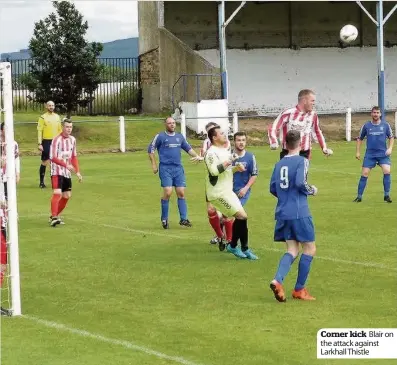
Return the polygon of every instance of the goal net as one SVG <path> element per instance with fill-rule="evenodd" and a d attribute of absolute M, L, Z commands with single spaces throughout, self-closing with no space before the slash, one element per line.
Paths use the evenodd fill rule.
<path fill-rule="evenodd" d="M 0 240 L 1 246 L 0 252 L 1 260 L 1 303 L 2 315 L 11 315 L 16 316 L 21 314 L 20 280 L 19 269 L 18 226 L 18 221 L 16 191 L 16 184 L 14 140 L 13 107 L 11 63 L 5 62 L 0 63 L 0 122 L 5 124 L 1 132 L 0 147 L 1 162 L 0 179 L 0 215 L 2 226 L 2 232 Z M 7 192 L 7 199 L 5 196 L 5 189 Z"/>

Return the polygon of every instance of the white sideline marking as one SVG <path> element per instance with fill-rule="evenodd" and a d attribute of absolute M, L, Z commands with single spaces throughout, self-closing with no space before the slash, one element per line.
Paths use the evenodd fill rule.
<path fill-rule="evenodd" d="M 176 356 L 171 356 L 152 349 L 134 344 L 133 342 L 106 337 L 102 335 L 93 333 L 83 330 L 78 329 L 54 322 L 41 319 L 33 316 L 27 315 L 23 315 L 22 317 L 30 320 L 50 328 L 54 328 L 60 331 L 66 332 L 81 336 L 86 338 L 90 338 L 102 342 L 123 347 L 127 349 L 145 353 L 146 354 L 185 365 L 200 365 L 200 364 L 190 361 L 182 357 Z"/>
<path fill-rule="evenodd" d="M 171 235 L 163 233 L 140 230 L 131 228 L 118 226 L 107 224 L 98 223 L 86 220 L 75 218 L 68 218 L 68 220 L 85 223 L 112 229 L 121 230 L 128 232 L 138 233 L 148 235 L 152 235 L 164 237 L 168 237 L 177 239 L 188 240 L 197 240 L 197 238 L 191 237 L 184 237 L 177 235 Z M 377 263 L 352 261 L 330 257 L 315 256 L 316 259 L 324 260 L 333 262 L 346 264 L 377 268 L 382 269 L 393 271 L 397 271 L 397 268 L 385 266 L 385 265 Z M 266 248 L 262 248 L 267 251 L 280 252 L 285 252 L 285 250 L 278 249 L 274 248 Z"/>

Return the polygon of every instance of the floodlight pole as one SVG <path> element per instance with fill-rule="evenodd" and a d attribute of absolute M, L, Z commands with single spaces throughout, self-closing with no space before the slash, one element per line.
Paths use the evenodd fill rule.
<path fill-rule="evenodd" d="M 384 26 L 387 21 L 397 8 L 396 4 L 387 15 L 388 16 L 384 17 L 383 10 L 383 0 L 379 0 L 376 6 L 377 20 L 375 20 L 366 8 L 362 4 L 360 1 L 355 1 L 359 6 L 365 13 L 374 23 L 377 27 L 377 51 L 378 55 L 377 59 L 378 63 L 378 104 L 381 110 L 382 116 L 384 116 L 385 106 L 385 91 L 384 58 Z"/>
<path fill-rule="evenodd" d="M 219 44 L 220 59 L 221 81 L 221 94 L 223 99 L 228 99 L 228 78 L 226 60 L 226 28 L 227 26 L 237 14 L 245 5 L 247 1 L 242 1 L 235 11 L 231 14 L 229 18 L 225 21 L 225 1 L 220 1 L 218 4 L 218 22 Z"/>

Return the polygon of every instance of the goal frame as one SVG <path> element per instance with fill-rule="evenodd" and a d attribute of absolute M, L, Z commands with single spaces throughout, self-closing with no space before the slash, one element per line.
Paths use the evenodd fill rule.
<path fill-rule="evenodd" d="M 12 316 L 18 316 L 22 314 L 21 307 L 20 278 L 19 255 L 18 217 L 17 208 L 16 183 L 15 163 L 14 138 L 13 104 L 12 85 L 12 67 L 10 62 L 0 62 L 0 77 L 2 80 L 3 87 L 1 100 L 0 111 L 4 116 L 4 125 L 6 148 L 6 164 L 7 168 L 6 175 L 8 199 L 7 204 L 7 226 L 8 260 L 8 276 L 11 287 L 11 299 L 9 311 Z"/>

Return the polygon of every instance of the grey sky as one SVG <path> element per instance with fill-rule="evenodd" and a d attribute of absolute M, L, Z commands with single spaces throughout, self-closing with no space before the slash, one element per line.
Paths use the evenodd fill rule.
<path fill-rule="evenodd" d="M 88 22 L 90 28 L 87 33 L 87 38 L 91 41 L 105 42 L 120 39 L 138 36 L 137 1 L 126 0 L 122 1 L 116 0 L 93 0 L 89 1 L 83 0 L 74 0 L 75 5 Z M 53 11 L 53 7 L 50 0 L 0 0 L 0 53 L 19 51 L 21 49 L 27 48 L 30 39 L 33 33 L 34 23 L 43 18 Z"/>

